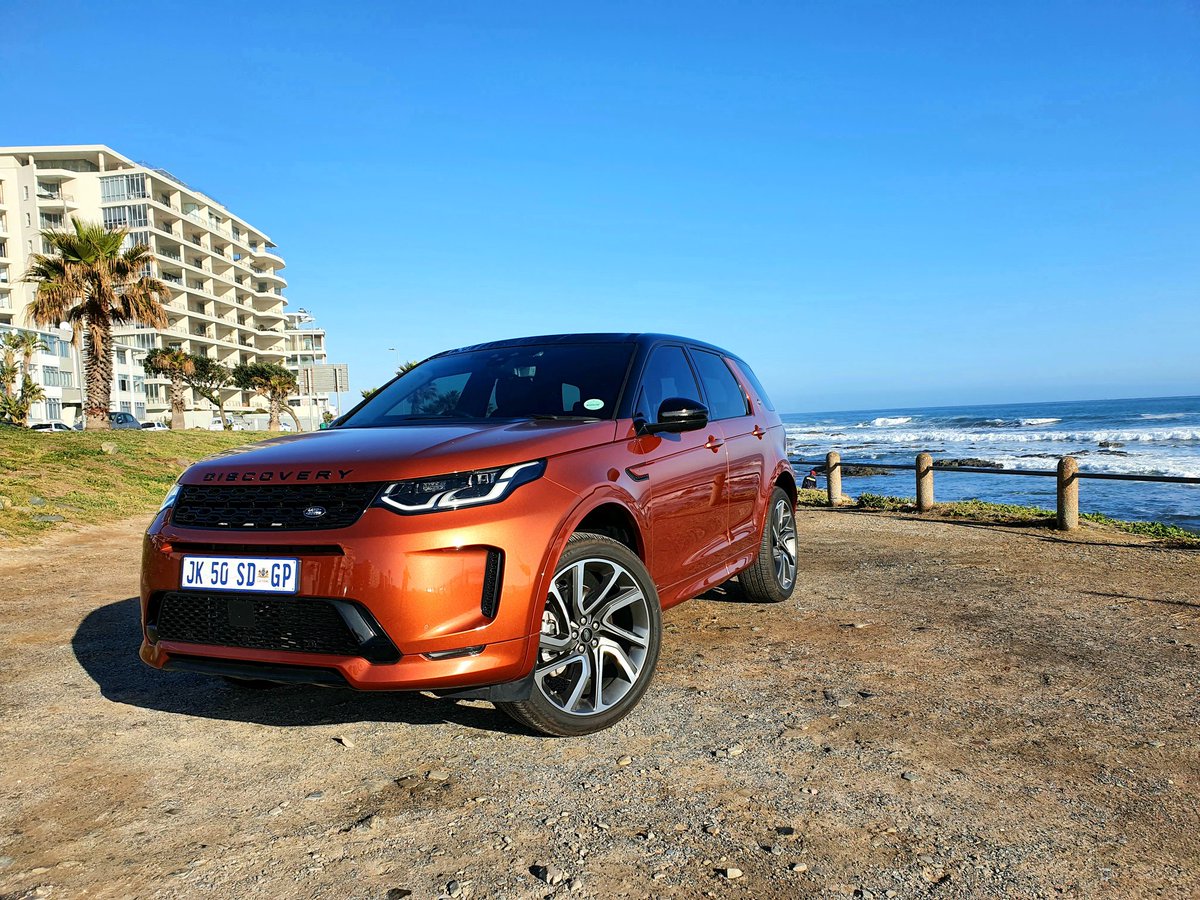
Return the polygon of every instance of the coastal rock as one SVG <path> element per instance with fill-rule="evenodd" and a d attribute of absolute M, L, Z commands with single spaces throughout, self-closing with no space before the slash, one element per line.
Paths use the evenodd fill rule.
<path fill-rule="evenodd" d="M 1002 468 L 999 464 L 994 461 L 980 458 L 968 457 L 964 458 L 934 459 L 933 463 L 933 468 L 952 468 L 967 467 L 990 468 Z"/>
<path fill-rule="evenodd" d="M 851 465 L 842 464 L 840 468 L 843 477 L 866 477 L 892 474 L 890 470 L 873 466 Z M 820 474 L 824 474 L 822 470 L 818 470 Z"/>
<path fill-rule="evenodd" d="M 1116 449 L 1123 448 L 1125 444 L 1118 441 L 1103 440 L 1099 442 L 1098 447 L 1105 449 Z"/>

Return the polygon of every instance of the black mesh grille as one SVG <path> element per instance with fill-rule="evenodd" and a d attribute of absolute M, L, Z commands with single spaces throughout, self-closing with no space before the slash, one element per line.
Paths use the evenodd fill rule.
<path fill-rule="evenodd" d="M 382 487 L 381 483 L 360 482 L 339 484 L 322 483 L 283 485 L 188 485 L 183 487 L 176 501 L 171 517 L 172 523 L 179 526 L 206 529 L 285 530 L 321 530 L 347 527 L 357 521 Z M 324 509 L 322 514 L 314 515 L 316 509 Z"/>
<path fill-rule="evenodd" d="M 485 617 L 494 618 L 498 611 L 503 570 L 504 553 L 497 549 L 489 549 L 487 553 L 483 588 L 481 600 L 481 611 Z"/>
<path fill-rule="evenodd" d="M 389 661 L 400 656 L 371 618 L 368 624 L 378 633 L 364 642 L 358 641 L 336 606 L 347 601 L 303 598 L 271 598 L 257 595 L 169 592 L 159 598 L 154 639 L 265 650 L 311 652 L 363 657 L 377 661 Z M 361 618 L 370 616 L 359 607 L 355 611 Z"/>

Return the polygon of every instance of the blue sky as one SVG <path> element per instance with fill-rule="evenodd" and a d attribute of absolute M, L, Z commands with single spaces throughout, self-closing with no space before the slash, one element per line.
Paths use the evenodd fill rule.
<path fill-rule="evenodd" d="M 748 358 L 785 411 L 1200 393 L 1200 62 L 1200 7 L 1188 2 L 825 3 L 368 3 L 36 4 L 25 0 L 4 17 L 20 49 L 0 70 L 8 144 L 106 143 L 127 155 L 170 170 L 270 233 L 288 260 L 291 305 L 309 308 L 329 330 L 333 359 L 349 362 L 355 389 L 383 382 L 397 361 L 480 340 L 559 331 L 663 330 L 714 341 Z"/>

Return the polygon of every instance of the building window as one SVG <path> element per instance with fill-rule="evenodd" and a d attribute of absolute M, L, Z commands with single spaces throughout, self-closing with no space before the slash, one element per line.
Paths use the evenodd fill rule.
<path fill-rule="evenodd" d="M 25 214 L 25 219 L 26 227 L 32 227 L 32 222 L 31 215 L 28 211 Z"/>
<path fill-rule="evenodd" d="M 30 199 L 29 186 L 25 185 L 23 188 L 23 199 L 27 201 Z M 28 219 L 28 213 L 27 216 Z"/>
<path fill-rule="evenodd" d="M 121 392 L 128 392 L 130 388 L 129 378 L 126 376 L 118 376 L 118 390 Z"/>
<path fill-rule="evenodd" d="M 146 204 L 109 207 L 102 208 L 103 223 L 105 227 L 110 229 L 123 228 L 147 228 L 149 224 L 148 208 Z"/>
<path fill-rule="evenodd" d="M 49 398 L 45 400 L 46 410 L 46 418 L 51 421 L 60 420 L 62 415 L 62 408 L 60 399 Z"/>
<path fill-rule="evenodd" d="M 144 393 L 144 377 L 140 376 L 133 376 L 132 382 L 133 384 L 133 391 L 136 393 Z"/>
<path fill-rule="evenodd" d="M 144 419 L 146 414 L 146 404 L 139 402 L 134 404 L 134 412 L 135 418 L 139 419 L 139 421 Z"/>
<path fill-rule="evenodd" d="M 127 413 L 131 413 L 131 403 L 128 401 L 120 401 L 120 411 Z"/>
<path fill-rule="evenodd" d="M 42 230 L 61 229 L 64 224 L 64 216 L 60 214 L 42 212 L 40 215 L 40 226 Z"/>
<path fill-rule="evenodd" d="M 117 349 L 115 353 L 116 362 L 123 365 L 127 363 L 127 352 L 123 349 Z"/>
<path fill-rule="evenodd" d="M 148 384 L 146 387 L 146 395 L 148 399 L 156 401 L 160 399 L 161 396 L 160 391 L 160 386 L 156 384 Z"/>
<path fill-rule="evenodd" d="M 149 195 L 146 188 L 145 173 L 134 173 L 102 177 L 100 181 L 101 189 L 101 203 L 107 203 L 125 200 L 147 198 Z"/>

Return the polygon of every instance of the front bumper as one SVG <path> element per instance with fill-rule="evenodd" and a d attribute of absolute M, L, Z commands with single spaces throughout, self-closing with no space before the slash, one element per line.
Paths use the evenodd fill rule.
<path fill-rule="evenodd" d="M 547 565 L 557 556 L 563 512 L 570 508 L 573 495 L 547 478 L 525 485 L 500 505 L 402 517 L 382 508 L 369 508 L 354 525 L 344 528 L 305 532 L 205 530 L 172 526 L 168 513 L 158 515 L 144 540 L 141 594 L 143 637 L 140 659 L 156 668 L 210 671 L 247 677 L 344 684 L 361 690 L 430 690 L 448 692 L 520 681 L 531 672 L 536 656 Z M 180 590 L 182 557 L 208 555 L 299 558 L 299 592 L 271 602 L 354 604 L 367 612 L 399 654 L 389 662 L 371 661 L 366 654 L 256 648 L 174 639 L 158 632 L 154 616 L 164 595 L 188 596 Z M 489 603 L 489 559 L 499 552 L 503 561 L 501 579 Z"/>

